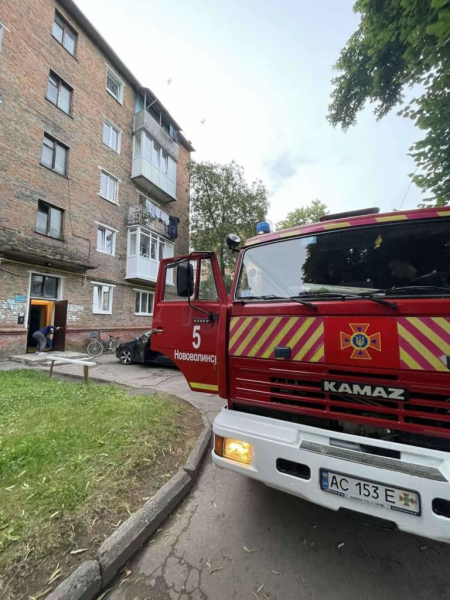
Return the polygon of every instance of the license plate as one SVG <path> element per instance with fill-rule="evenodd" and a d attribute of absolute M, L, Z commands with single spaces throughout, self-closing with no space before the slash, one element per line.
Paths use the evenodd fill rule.
<path fill-rule="evenodd" d="M 420 497 L 417 492 L 400 488 L 369 480 L 357 478 L 344 474 L 332 471 L 320 469 L 320 486 L 323 491 L 364 503 L 392 510 L 404 512 L 416 516 L 420 516 L 421 511 L 420 504 Z"/>

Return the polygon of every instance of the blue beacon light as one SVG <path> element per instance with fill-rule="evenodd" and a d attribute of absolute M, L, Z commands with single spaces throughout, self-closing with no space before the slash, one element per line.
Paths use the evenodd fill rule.
<path fill-rule="evenodd" d="M 257 223 L 256 228 L 256 234 L 258 235 L 270 233 L 270 226 L 268 222 L 265 221 Z"/>

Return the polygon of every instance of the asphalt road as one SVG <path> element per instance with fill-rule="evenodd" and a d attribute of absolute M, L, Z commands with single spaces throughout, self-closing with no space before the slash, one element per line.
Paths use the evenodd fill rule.
<path fill-rule="evenodd" d="M 272 489 L 234 473 L 216 468 L 208 458 L 194 489 L 156 535 L 129 564 L 126 572 L 116 581 L 104 600 L 298 600 L 450 600 L 450 546 L 395 531 L 388 531 L 365 524 L 353 516 L 333 512 Z M 223 402 L 213 396 L 190 392 L 182 376 L 177 371 L 151 368 L 140 366 L 122 367 L 110 356 L 97 359 L 99 364 L 92 372 L 92 376 L 142 388 L 151 388 L 176 394 L 192 401 L 211 421 Z M 65 373 L 73 370 L 73 365 L 57 368 Z"/>
<path fill-rule="evenodd" d="M 129 574 L 114 582 L 117 587 L 108 594 L 108 600 L 229 600 L 233 599 L 308 600 L 450 600 L 450 547 L 402 533 L 375 529 L 344 515 L 308 503 L 228 471 L 217 469 L 209 458 L 194 490 L 158 533 L 128 565 Z"/>

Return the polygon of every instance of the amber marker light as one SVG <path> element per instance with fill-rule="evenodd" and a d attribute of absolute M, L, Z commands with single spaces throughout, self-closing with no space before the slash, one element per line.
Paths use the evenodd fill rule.
<path fill-rule="evenodd" d="M 215 451 L 218 455 L 234 461 L 249 465 L 252 459 L 253 449 L 252 445 L 246 442 L 228 438 L 225 438 L 215 435 Z"/>

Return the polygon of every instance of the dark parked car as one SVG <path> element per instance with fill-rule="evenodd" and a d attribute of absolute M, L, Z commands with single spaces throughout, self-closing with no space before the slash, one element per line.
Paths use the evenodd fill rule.
<path fill-rule="evenodd" d="M 151 331 L 147 331 L 147 332 L 131 341 L 120 343 L 116 350 L 116 355 L 120 362 L 125 365 L 136 363 L 150 364 L 166 366 L 175 366 L 173 362 L 166 356 L 158 352 L 151 350 Z"/>

